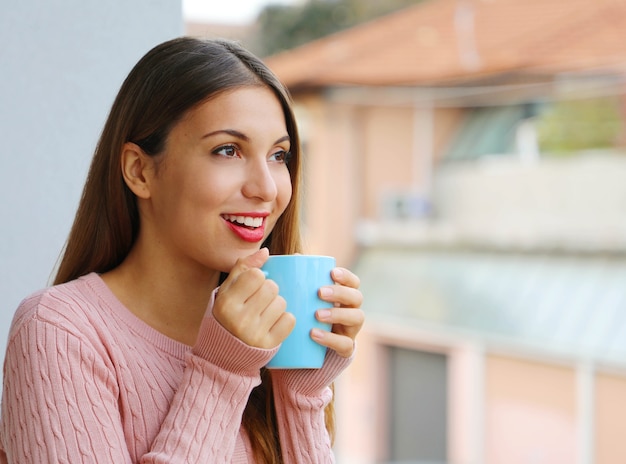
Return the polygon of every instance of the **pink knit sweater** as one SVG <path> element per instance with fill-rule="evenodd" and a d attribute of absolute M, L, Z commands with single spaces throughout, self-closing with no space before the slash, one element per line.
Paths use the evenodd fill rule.
<path fill-rule="evenodd" d="M 202 324 L 196 345 L 191 347 L 168 338 L 141 321 L 120 303 L 97 274 L 92 273 L 75 281 L 41 291 L 23 301 L 16 313 L 10 332 L 5 362 L 0 431 L 0 463 L 115 463 L 253 463 L 249 439 L 241 424 L 242 413 L 252 389 L 260 383 L 260 370 L 276 351 L 253 348 L 239 341 L 216 322 L 209 309 Z M 321 370 L 273 370 L 272 374 L 282 454 L 286 463 L 328 463 L 334 461 L 322 411 L 332 395 L 328 386 L 350 362 L 330 350 Z"/>

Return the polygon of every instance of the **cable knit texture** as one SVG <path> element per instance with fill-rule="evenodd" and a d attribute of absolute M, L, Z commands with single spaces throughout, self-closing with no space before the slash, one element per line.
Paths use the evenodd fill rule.
<path fill-rule="evenodd" d="M 212 301 L 202 324 L 196 345 L 191 347 L 166 337 L 137 318 L 120 303 L 97 274 L 92 273 L 75 281 L 41 291 L 24 300 L 16 312 L 10 332 L 4 367 L 4 380 L 0 422 L 0 463 L 117 463 L 254 463 L 248 436 L 241 426 L 242 414 L 252 389 L 260 383 L 260 370 L 276 351 L 252 348 L 232 336 L 212 316 Z M 272 370 L 282 453 L 286 463 L 332 463 L 334 459 L 325 427 L 323 409 L 333 397 L 328 386 L 351 361 L 330 351 L 321 370 Z"/>

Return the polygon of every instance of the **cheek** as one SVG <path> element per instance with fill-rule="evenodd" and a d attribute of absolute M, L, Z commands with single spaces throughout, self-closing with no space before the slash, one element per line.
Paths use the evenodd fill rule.
<path fill-rule="evenodd" d="M 214 208 L 220 200 L 220 187 L 209 181 L 202 181 L 197 177 L 187 177 L 185 178 L 177 178 L 170 182 L 167 187 L 160 192 L 158 202 L 155 206 L 155 210 L 159 211 L 164 216 L 160 219 L 166 222 L 175 222 L 180 225 L 183 224 L 196 223 L 204 211 Z M 166 224 L 166 226 L 176 226 L 176 224 Z"/>

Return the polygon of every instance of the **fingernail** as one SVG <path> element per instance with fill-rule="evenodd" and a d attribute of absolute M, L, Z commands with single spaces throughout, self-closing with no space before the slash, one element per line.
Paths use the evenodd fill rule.
<path fill-rule="evenodd" d="M 318 329 L 312 329 L 311 332 L 311 337 L 315 339 L 322 340 L 324 337 L 324 333 L 322 330 Z"/>
<path fill-rule="evenodd" d="M 317 313 L 319 321 L 320 320 L 326 320 L 330 318 L 332 313 L 331 312 L 330 310 L 324 309 L 319 309 Z"/>
<path fill-rule="evenodd" d="M 335 279 L 340 279 L 343 275 L 344 273 L 342 269 L 340 268 L 335 268 L 334 270 L 333 268 L 332 274 Z"/>
<path fill-rule="evenodd" d="M 320 295 L 322 298 L 326 298 L 332 296 L 333 292 L 333 289 L 330 287 L 321 287 L 320 290 Z"/>

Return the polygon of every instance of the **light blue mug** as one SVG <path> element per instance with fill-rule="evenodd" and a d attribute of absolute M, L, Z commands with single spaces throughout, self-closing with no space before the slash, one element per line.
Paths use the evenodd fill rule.
<path fill-rule="evenodd" d="M 335 265 L 335 258 L 327 256 L 309 255 L 271 255 L 262 268 L 267 278 L 276 282 L 279 288 L 279 294 L 286 300 L 287 306 L 286 311 L 292 313 L 297 320 L 294 329 L 284 341 L 276 354 L 270 361 L 267 367 L 288 369 L 303 368 L 322 368 L 326 352 L 326 348 L 313 340 L 309 334 L 314 327 L 329 331 L 330 325 L 318 321 L 315 317 L 315 312 L 319 309 L 332 307 L 333 305 L 320 299 L 318 295 L 319 288 L 323 286 L 334 285 L 330 274 Z"/>

